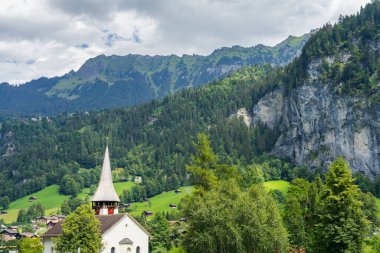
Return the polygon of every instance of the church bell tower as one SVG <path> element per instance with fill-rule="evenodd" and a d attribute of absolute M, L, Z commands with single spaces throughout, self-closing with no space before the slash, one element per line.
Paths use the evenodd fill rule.
<path fill-rule="evenodd" d="M 108 144 L 105 151 L 105 152 L 101 175 L 99 183 L 91 201 L 92 201 L 92 207 L 95 211 L 95 215 L 107 215 L 118 214 L 118 208 L 120 201 L 119 197 L 118 197 L 112 182 L 112 177 L 110 160 L 108 148 Z"/>

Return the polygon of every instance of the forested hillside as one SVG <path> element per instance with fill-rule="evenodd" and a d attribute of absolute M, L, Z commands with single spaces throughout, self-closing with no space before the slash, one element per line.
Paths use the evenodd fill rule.
<path fill-rule="evenodd" d="M 1 196 L 8 196 L 13 199 L 35 191 L 54 183 L 65 185 L 67 181 L 75 181 L 82 187 L 92 185 L 97 180 L 91 172 L 95 166 L 100 165 L 107 135 L 110 139 L 110 151 L 113 167 L 125 168 L 126 176 L 143 175 L 147 193 L 150 197 L 166 189 L 171 189 L 186 182 L 185 164 L 189 161 L 192 149 L 192 141 L 199 132 L 208 132 L 221 159 L 229 163 L 238 161 L 244 164 L 256 156 L 270 150 L 274 143 L 278 134 L 276 130 L 269 130 L 261 124 L 249 128 L 239 119 L 228 117 L 240 107 L 252 107 L 254 103 L 274 86 L 276 82 L 272 80 L 279 72 L 268 66 L 245 68 L 223 80 L 197 89 L 188 89 L 167 97 L 162 101 L 157 100 L 135 108 L 115 109 L 98 112 L 71 114 L 63 114 L 52 118 L 12 119 L 4 120 L 1 126 L 1 177 L 0 184 L 4 187 L 0 189 Z"/>
<path fill-rule="evenodd" d="M 48 78 L 41 78 L 16 87 L 6 83 L 0 84 L 0 114 L 37 115 L 52 115 L 64 112 L 72 112 L 128 106 L 144 103 L 156 98 L 161 98 L 185 88 L 201 86 L 211 81 L 218 80 L 243 67 L 258 64 L 284 65 L 290 62 L 300 51 L 311 34 L 306 34 L 299 37 L 290 36 L 284 41 L 273 47 L 258 45 L 254 47 L 245 48 L 240 46 L 226 47 L 216 50 L 208 56 L 193 55 L 147 56 L 142 55 L 110 56 L 100 55 L 85 62 L 78 71 L 72 71 L 60 77 Z"/>

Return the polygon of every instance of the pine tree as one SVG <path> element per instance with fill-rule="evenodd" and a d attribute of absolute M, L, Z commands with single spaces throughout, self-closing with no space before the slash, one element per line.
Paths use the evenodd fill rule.
<path fill-rule="evenodd" d="M 360 200 L 360 191 L 357 185 L 355 185 L 349 166 L 342 157 L 340 157 L 331 164 L 326 175 L 326 184 L 320 198 L 318 214 L 319 212 L 319 217 L 316 225 L 314 247 L 316 252 L 343 252 L 361 252 L 364 239 L 369 230 L 369 224 L 362 209 L 363 204 Z"/>

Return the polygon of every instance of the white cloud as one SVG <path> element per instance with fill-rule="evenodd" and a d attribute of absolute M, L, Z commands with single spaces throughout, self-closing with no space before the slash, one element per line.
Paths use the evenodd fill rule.
<path fill-rule="evenodd" d="M 352 14 L 357 12 L 361 6 L 370 0 L 191 0 L 180 0 L 176 1 L 166 0 L 154 1 L 140 0 L 7 0 L 0 7 L 0 82 L 7 81 L 16 84 L 40 77 L 61 75 L 73 69 L 77 70 L 86 59 L 102 54 L 110 55 L 145 54 L 208 54 L 218 47 L 236 45 L 251 46 L 261 43 L 273 46 L 289 35 L 301 35 L 328 22 L 334 22 L 342 14 Z"/>

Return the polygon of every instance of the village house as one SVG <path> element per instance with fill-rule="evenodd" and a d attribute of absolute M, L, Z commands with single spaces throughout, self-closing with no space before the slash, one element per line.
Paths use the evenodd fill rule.
<path fill-rule="evenodd" d="M 101 224 L 101 234 L 104 247 L 100 253 L 149 253 L 149 239 L 150 235 L 148 231 L 143 228 L 133 217 L 128 214 L 119 214 L 119 210 L 120 200 L 116 193 L 112 180 L 111 168 L 108 147 L 107 145 L 105 152 L 101 175 L 100 181 L 92 200 L 92 206 L 97 218 Z M 54 238 L 62 234 L 62 225 L 64 221 L 60 221 L 40 237 L 43 238 L 44 249 L 43 253 L 54 253 Z"/>
<path fill-rule="evenodd" d="M 1 235 L 3 235 L 5 241 L 13 240 L 18 239 L 20 239 L 22 237 L 20 233 L 15 229 L 7 228 L 0 232 Z"/>

